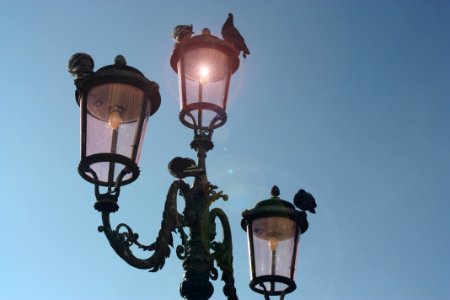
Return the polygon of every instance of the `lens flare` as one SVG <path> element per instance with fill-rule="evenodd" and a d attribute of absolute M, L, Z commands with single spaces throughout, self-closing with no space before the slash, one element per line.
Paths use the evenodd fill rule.
<path fill-rule="evenodd" d="M 204 66 L 201 66 L 199 70 L 200 79 L 199 79 L 201 84 L 205 85 L 206 84 L 209 82 L 209 77 L 210 71 L 208 67 Z"/>

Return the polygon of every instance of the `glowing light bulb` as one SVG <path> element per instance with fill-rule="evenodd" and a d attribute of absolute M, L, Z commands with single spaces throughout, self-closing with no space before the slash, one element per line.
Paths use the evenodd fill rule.
<path fill-rule="evenodd" d="M 271 237 L 269 240 L 269 246 L 272 252 L 275 252 L 277 248 L 278 242 L 277 238 L 275 237 Z"/>
<path fill-rule="evenodd" d="M 109 115 L 108 124 L 111 128 L 115 130 L 118 129 L 122 122 L 121 112 L 118 110 L 112 110 Z"/>
<path fill-rule="evenodd" d="M 209 72 L 210 74 L 209 68 L 205 67 L 207 66 L 202 66 L 199 71 L 200 79 L 199 79 L 201 84 L 205 85 L 206 84 L 209 82 Z"/>

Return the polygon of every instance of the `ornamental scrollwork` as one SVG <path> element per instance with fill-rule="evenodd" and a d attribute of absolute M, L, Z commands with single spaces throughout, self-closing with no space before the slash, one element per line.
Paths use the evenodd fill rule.
<path fill-rule="evenodd" d="M 102 212 L 103 226 L 99 226 L 99 231 L 104 232 L 112 247 L 121 258 L 134 267 L 142 269 L 147 269 L 151 272 L 155 272 L 163 268 L 165 261 L 170 255 L 171 251 L 170 248 L 173 248 L 173 238 L 172 233 L 176 232 L 180 233 L 182 245 L 176 246 L 176 255 L 183 260 L 186 256 L 188 244 L 188 239 L 187 235 L 184 231 L 184 217 L 177 211 L 177 196 L 179 192 L 185 199 L 190 197 L 190 188 L 185 182 L 179 180 L 173 182 L 170 187 L 167 195 L 160 229 L 155 242 L 149 245 L 142 244 L 138 241 L 139 235 L 133 232 L 132 228 L 126 224 L 122 223 L 118 224 L 114 230 L 112 230 L 109 217 L 110 213 L 106 212 Z M 131 248 L 134 244 L 143 251 L 153 251 L 152 255 L 146 259 L 137 258 L 132 252 Z"/>

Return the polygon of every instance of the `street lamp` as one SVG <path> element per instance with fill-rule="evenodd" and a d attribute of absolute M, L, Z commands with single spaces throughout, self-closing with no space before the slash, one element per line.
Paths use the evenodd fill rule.
<path fill-rule="evenodd" d="M 286 294 L 295 290 L 296 286 L 294 276 L 300 233 L 304 233 L 308 229 L 308 224 L 305 212 L 296 210 L 293 204 L 279 198 L 280 191 L 275 185 L 272 189 L 272 198 L 259 202 L 254 209 L 243 211 L 243 218 L 241 225 L 248 235 L 248 241 L 251 279 L 250 286 L 253 291 L 263 294 L 267 297 L 271 295 L 281 295 L 282 300 Z"/>
<path fill-rule="evenodd" d="M 96 185 L 96 193 L 97 201 L 94 207 L 100 211 L 116 212 L 118 208 L 117 202 L 121 186 L 132 182 L 138 177 L 139 173 L 138 163 L 149 116 L 157 111 L 161 101 L 158 85 L 144 77 L 140 71 L 127 65 L 124 56 L 117 56 L 113 65 L 106 66 L 93 73 L 94 62 L 88 54 L 79 53 L 72 56 L 69 62 L 69 69 L 77 77 L 75 84 L 77 88 L 76 99 L 80 107 L 81 135 L 81 160 L 79 166 L 79 173 L 86 180 Z M 108 188 L 108 193 L 100 194 L 99 186 L 104 186 Z"/>
<path fill-rule="evenodd" d="M 208 181 L 206 170 L 206 153 L 213 148 L 212 132 L 227 121 L 226 110 L 230 80 L 239 67 L 239 50 L 229 42 L 234 29 L 228 22 L 227 39 L 223 40 L 210 34 L 209 29 L 204 29 L 200 35 L 192 36 L 192 26 L 177 25 L 177 41 L 170 62 L 173 69 L 178 74 L 180 87 L 180 122 L 194 131 L 194 137 L 191 146 L 197 153 L 197 163 L 193 159 L 176 157 L 169 164 L 169 171 L 176 178 L 169 187 L 166 199 L 161 226 L 155 242 L 147 246 L 139 242 L 139 236 L 126 224 L 122 223 L 112 228 L 109 214 L 118 210 L 118 199 L 121 187 L 137 179 L 139 172 L 138 162 L 149 117 L 157 111 L 161 101 L 158 85 L 144 76 L 140 71 L 127 65 L 124 56 L 117 56 L 114 64 L 94 71 L 94 62 L 88 54 L 76 53 L 70 59 L 68 69 L 75 77 L 76 99 L 80 107 L 81 137 L 81 159 L 78 171 L 83 178 L 94 184 L 96 198 L 95 209 L 101 212 L 103 225 L 98 230 L 104 233 L 115 252 L 131 266 L 156 272 L 162 268 L 173 247 L 172 232 L 178 232 L 182 243 L 176 247 L 176 255 L 183 261 L 184 277 L 180 287 L 180 295 L 187 300 L 207 300 L 213 293 L 213 287 L 210 281 L 218 279 L 218 271 L 214 265 L 221 269 L 224 283 L 224 293 L 229 300 L 237 299 L 233 273 L 232 239 L 228 219 L 221 208 L 209 208 L 213 202 L 220 199 L 227 200 L 228 196 Z M 306 214 L 295 210 L 292 204 L 278 199 L 279 192 L 275 187 L 272 191 L 273 198 L 262 202 L 253 209 L 243 213 L 243 227 L 248 231 L 252 274 L 251 289 L 265 295 L 266 299 L 271 295 L 283 295 L 296 289 L 293 279 L 299 232 L 305 232 L 307 225 Z M 152 251 L 152 255 L 145 259 L 137 258 L 130 249 L 134 245 L 145 251 Z M 216 241 L 216 221 L 220 222 L 223 229 L 223 240 Z M 185 200 L 185 208 L 181 214 L 177 209 L 178 194 Z M 194 177 L 192 187 L 183 180 L 187 177 Z M 270 245 L 265 251 L 261 243 Z"/>
<path fill-rule="evenodd" d="M 179 74 L 180 96 L 180 104 L 181 108 L 180 117 L 180 121 L 186 126 L 203 132 L 215 129 L 223 125 L 226 121 L 226 108 L 231 74 L 236 72 L 239 66 L 239 59 L 231 47 L 230 47 L 222 40 L 212 35 L 206 27 L 201 34 L 176 44 L 170 62 L 173 69 Z"/>

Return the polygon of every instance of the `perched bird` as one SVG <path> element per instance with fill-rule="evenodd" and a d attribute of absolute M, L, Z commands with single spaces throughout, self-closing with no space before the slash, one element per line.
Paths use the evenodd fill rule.
<path fill-rule="evenodd" d="M 302 189 L 300 189 L 296 194 L 294 197 L 294 203 L 300 210 L 304 211 L 308 211 L 315 214 L 315 209 L 317 206 L 316 202 L 313 196 L 309 193 Z"/>
<path fill-rule="evenodd" d="M 73 55 L 72 55 L 68 63 L 68 71 L 74 76 L 80 77 L 84 75 L 88 75 L 93 73 L 94 66 L 94 62 L 91 56 L 85 53 L 77 53 Z"/>
<path fill-rule="evenodd" d="M 203 173 L 204 173 L 204 169 L 202 168 L 197 167 L 195 162 L 193 159 L 187 158 L 176 157 L 170 161 L 168 165 L 168 168 L 171 175 L 180 179 L 191 176 L 197 176 Z"/>
<path fill-rule="evenodd" d="M 222 35 L 225 41 L 226 42 L 232 45 L 236 50 L 240 52 L 241 50 L 243 53 L 243 57 L 246 58 L 246 54 L 247 55 L 251 54 L 245 43 L 244 39 L 239 32 L 235 27 L 233 21 L 233 16 L 230 12 L 227 19 L 222 28 Z"/>
<path fill-rule="evenodd" d="M 191 25 L 179 25 L 175 27 L 172 34 L 173 39 L 178 43 L 179 43 L 191 37 L 194 32 L 193 31 L 193 26 Z"/>

